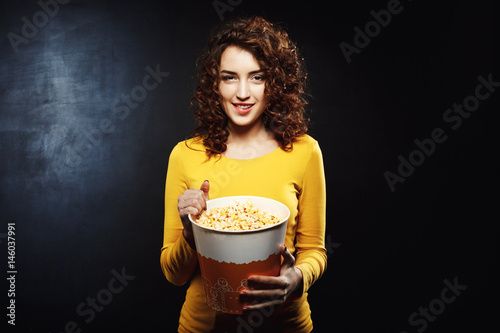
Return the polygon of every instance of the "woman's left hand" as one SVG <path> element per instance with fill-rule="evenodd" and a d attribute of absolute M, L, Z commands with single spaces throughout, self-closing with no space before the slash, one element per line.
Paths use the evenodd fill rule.
<path fill-rule="evenodd" d="M 295 291 L 302 287 L 302 273 L 299 269 L 295 267 L 295 259 L 285 245 L 280 245 L 280 252 L 284 259 L 280 270 L 280 274 L 278 277 L 255 275 L 248 277 L 247 282 L 248 289 L 240 291 L 240 296 L 245 304 L 243 310 L 251 310 L 280 305 L 286 301 Z"/>

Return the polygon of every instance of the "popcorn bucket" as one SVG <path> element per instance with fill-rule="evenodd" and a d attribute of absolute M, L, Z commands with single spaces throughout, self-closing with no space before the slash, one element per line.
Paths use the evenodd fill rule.
<path fill-rule="evenodd" d="M 249 199 L 259 210 L 278 215 L 280 222 L 276 224 L 258 229 L 237 231 L 229 230 L 217 230 L 200 225 L 189 216 L 192 223 L 193 231 L 204 287 L 207 304 L 214 310 L 232 314 L 241 314 L 243 304 L 239 298 L 239 292 L 247 287 L 247 278 L 251 275 L 257 275 L 278 276 L 280 271 L 281 257 L 279 250 L 280 244 L 284 243 L 287 221 L 291 212 L 284 204 L 268 198 L 252 196 L 232 196 L 213 199 L 207 201 L 207 209 L 218 207 L 226 207 L 237 202 L 244 203 Z"/>

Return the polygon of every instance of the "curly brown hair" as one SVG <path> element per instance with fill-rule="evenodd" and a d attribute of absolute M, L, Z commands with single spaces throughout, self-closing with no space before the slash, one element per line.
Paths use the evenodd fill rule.
<path fill-rule="evenodd" d="M 236 46 L 250 52 L 256 59 L 264 73 L 265 83 L 265 93 L 269 101 L 262 119 L 266 129 L 272 133 L 282 149 L 286 151 L 292 150 L 293 144 L 297 137 L 307 133 L 309 120 L 305 116 L 306 94 L 304 90 L 307 77 L 303 63 L 304 59 L 299 56 L 296 45 L 292 42 L 284 29 L 260 17 L 234 19 L 223 24 L 213 31 L 206 50 L 198 59 L 197 63 L 199 80 L 191 104 L 194 110 L 194 116 L 199 125 L 188 137 L 192 136 L 202 138 L 208 157 L 223 153 L 227 148 L 226 144 L 229 133 L 227 129 L 228 119 L 221 104 L 221 96 L 218 88 L 220 81 L 219 67 L 222 53 L 229 46 Z"/>

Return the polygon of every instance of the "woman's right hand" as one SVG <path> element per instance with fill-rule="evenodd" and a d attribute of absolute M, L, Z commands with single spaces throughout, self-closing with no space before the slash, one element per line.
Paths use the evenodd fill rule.
<path fill-rule="evenodd" d="M 193 249 L 195 249 L 195 245 L 194 238 L 192 230 L 192 226 L 188 216 L 189 215 L 195 216 L 201 213 L 206 207 L 206 201 L 209 200 L 209 181 L 205 180 L 202 184 L 199 190 L 195 190 L 191 189 L 185 190 L 183 194 L 178 198 L 178 209 L 182 223 L 184 228 L 183 235 Z"/>

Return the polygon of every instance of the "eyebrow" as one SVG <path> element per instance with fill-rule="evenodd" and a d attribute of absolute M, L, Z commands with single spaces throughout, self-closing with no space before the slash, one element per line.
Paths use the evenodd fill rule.
<path fill-rule="evenodd" d="M 226 70 L 221 70 L 221 73 L 231 74 L 232 75 L 236 75 L 237 73 L 232 71 Z M 247 74 L 254 74 L 259 73 L 264 71 L 261 69 L 257 69 L 259 70 L 252 71 Z"/>

